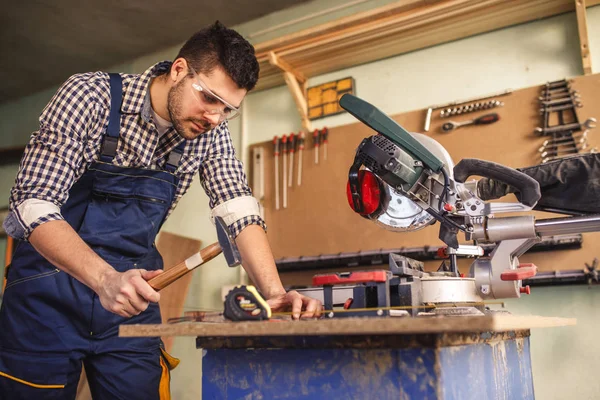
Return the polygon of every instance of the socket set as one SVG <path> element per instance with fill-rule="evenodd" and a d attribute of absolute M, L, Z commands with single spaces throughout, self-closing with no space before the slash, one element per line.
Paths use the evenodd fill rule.
<path fill-rule="evenodd" d="M 504 104 L 503 102 L 496 100 L 491 100 L 484 102 L 478 102 L 464 105 L 457 107 L 443 109 L 440 113 L 440 117 L 447 118 L 452 116 L 464 114 L 498 107 L 502 107 Z"/>

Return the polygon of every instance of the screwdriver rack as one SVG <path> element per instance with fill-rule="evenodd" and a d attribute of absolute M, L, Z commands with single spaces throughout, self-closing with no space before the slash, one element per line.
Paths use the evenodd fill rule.
<path fill-rule="evenodd" d="M 564 79 L 552 82 L 548 82 L 544 85 L 538 98 L 543 122 L 543 126 L 535 129 L 535 133 L 540 136 L 549 136 L 538 149 L 540 163 L 545 163 L 556 159 L 586 152 L 596 152 L 596 147 L 589 148 L 588 137 L 589 129 L 595 127 L 596 119 L 590 118 L 582 123 L 579 119 L 576 109 L 582 107 L 580 96 L 577 90 L 572 89 L 570 80 Z M 557 121 L 556 125 L 551 123 Z"/>

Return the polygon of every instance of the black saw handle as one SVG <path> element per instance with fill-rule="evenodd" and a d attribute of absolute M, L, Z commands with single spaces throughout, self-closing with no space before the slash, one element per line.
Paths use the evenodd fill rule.
<path fill-rule="evenodd" d="M 462 159 L 454 168 L 454 179 L 458 182 L 464 183 L 468 177 L 475 175 L 493 179 L 509 185 L 515 188 L 520 194 L 519 199 L 522 203 L 530 207 L 535 206 L 537 202 L 541 197 L 541 193 L 539 183 L 531 177 L 517 170 L 493 162 L 477 159 Z"/>

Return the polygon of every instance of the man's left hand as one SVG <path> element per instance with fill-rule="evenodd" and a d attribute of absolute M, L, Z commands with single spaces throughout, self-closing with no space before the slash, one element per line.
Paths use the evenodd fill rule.
<path fill-rule="evenodd" d="M 295 291 L 290 291 L 280 295 L 276 296 L 267 300 L 267 301 L 273 312 L 283 312 L 291 310 L 293 319 L 319 318 L 321 315 L 323 306 L 320 301 L 303 295 Z"/>

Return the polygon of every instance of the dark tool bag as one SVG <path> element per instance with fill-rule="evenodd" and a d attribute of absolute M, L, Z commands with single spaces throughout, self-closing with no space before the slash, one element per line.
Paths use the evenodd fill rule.
<path fill-rule="evenodd" d="M 590 153 L 557 159 L 544 164 L 517 169 L 538 181 L 542 195 L 534 209 L 572 215 L 595 214 L 600 213 L 600 153 Z M 478 182 L 478 195 L 483 200 L 497 199 L 509 193 L 515 193 L 515 189 L 509 185 L 485 177 Z M 515 194 L 519 199 L 519 193 Z"/>

